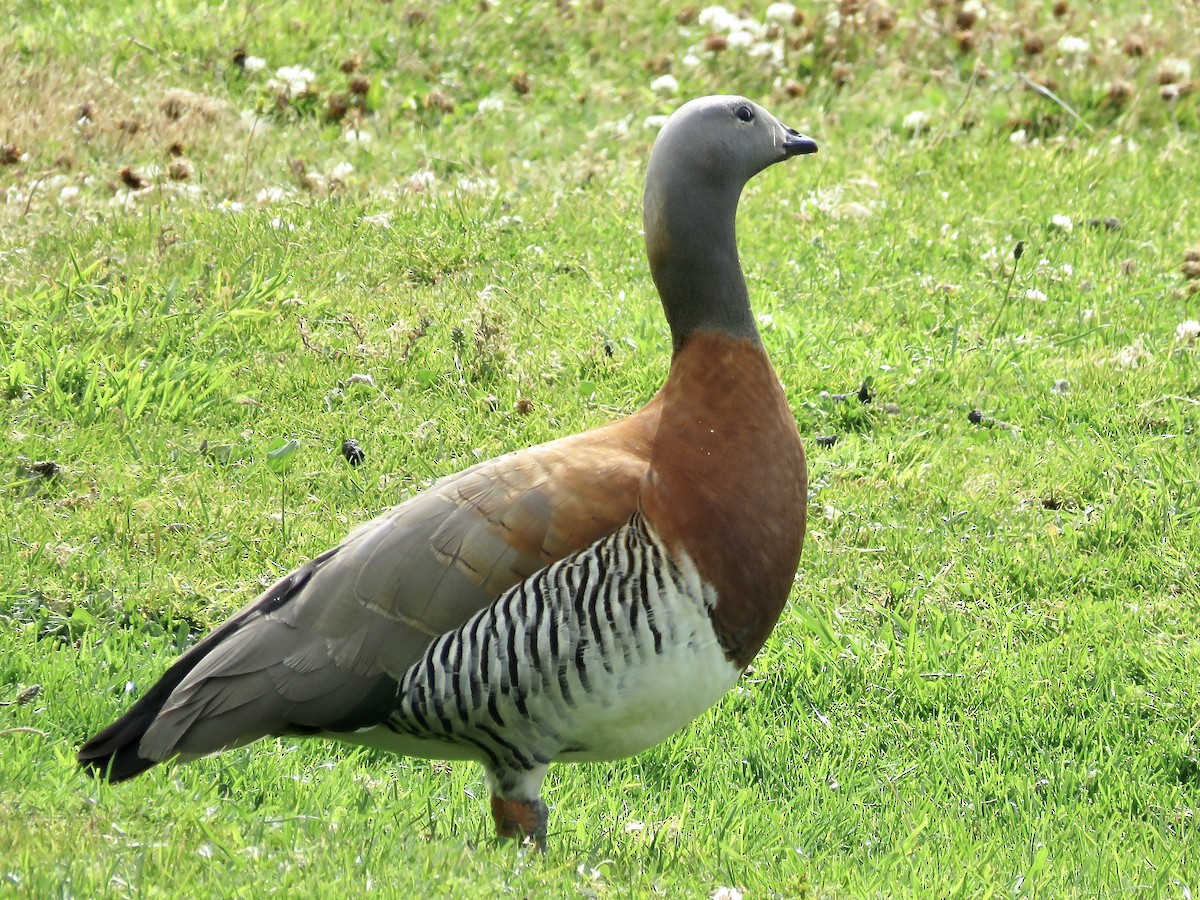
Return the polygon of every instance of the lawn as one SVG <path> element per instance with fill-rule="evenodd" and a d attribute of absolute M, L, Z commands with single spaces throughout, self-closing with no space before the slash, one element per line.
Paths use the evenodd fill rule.
<path fill-rule="evenodd" d="M 341 896 L 527 897 L 1190 896 L 1200 888 L 1200 696 L 1200 11 L 1193 2 L 805 2 L 720 9 L 609 0 L 249 4 L 30 2 L 0 15 L 0 542 L 0 885 L 17 896 Z M 639 220 L 644 164 L 661 118 L 691 95 L 743 92 L 818 141 L 821 153 L 772 168 L 752 182 L 738 213 L 741 254 L 760 327 L 809 449 L 809 537 L 785 618 L 737 689 L 689 729 L 625 762 L 552 768 L 550 851 L 543 855 L 493 841 L 481 769 L 306 742 L 270 741 L 114 787 L 92 781 L 74 763 L 75 748 L 152 684 L 173 657 L 280 576 L 338 541 L 354 524 L 476 460 L 606 422 L 641 406 L 664 380 L 671 346 L 646 265 Z"/>

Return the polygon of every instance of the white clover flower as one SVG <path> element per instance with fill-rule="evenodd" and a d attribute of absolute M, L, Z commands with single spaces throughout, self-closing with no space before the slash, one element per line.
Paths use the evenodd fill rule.
<path fill-rule="evenodd" d="M 663 74 L 652 81 L 649 88 L 656 93 L 663 94 L 669 96 L 677 94 L 680 86 L 678 80 L 673 76 L 669 74 Z"/>
<path fill-rule="evenodd" d="M 1045 302 L 1047 299 L 1047 295 L 1043 292 L 1037 289 L 1029 289 L 1024 292 L 1025 299 L 1036 302 Z"/>
<path fill-rule="evenodd" d="M 755 42 L 755 37 L 752 32 L 740 27 L 730 32 L 727 36 L 727 40 L 729 48 L 738 48 L 743 49 L 752 46 Z"/>
<path fill-rule="evenodd" d="M 769 59 L 774 66 L 779 66 L 783 63 L 784 54 L 782 45 L 777 42 L 765 41 L 761 41 L 752 45 L 749 50 L 749 56 L 761 59 Z"/>
<path fill-rule="evenodd" d="M 1085 55 L 1090 51 L 1090 44 L 1085 40 L 1076 36 L 1067 34 L 1063 36 L 1058 42 L 1057 46 L 1060 53 L 1067 57 L 1077 57 Z"/>
<path fill-rule="evenodd" d="M 243 70 L 247 73 L 253 74 L 264 69 L 267 63 L 264 58 L 253 56 L 246 56 L 243 60 Z"/>
<path fill-rule="evenodd" d="M 457 189 L 465 193 L 477 193 L 495 189 L 497 185 L 496 179 L 485 177 L 476 177 L 469 175 L 462 175 L 457 178 L 456 185 Z"/>
<path fill-rule="evenodd" d="M 1027 143 L 1027 132 L 1024 128 L 1016 130 L 1010 134 L 1009 139 L 1010 143 L 1017 145 L 1023 145 Z"/>
<path fill-rule="evenodd" d="M 256 195 L 255 200 L 257 204 L 264 205 L 281 202 L 287 198 L 288 194 L 284 189 L 276 186 L 270 186 L 259 190 Z"/>
<path fill-rule="evenodd" d="M 717 888 L 709 895 L 712 900 L 743 900 L 743 893 L 738 887 L 727 887 L 723 886 Z"/>
<path fill-rule="evenodd" d="M 660 130 L 666 122 L 669 116 L 664 115 L 649 115 L 643 121 L 643 127 L 649 130 Z"/>
<path fill-rule="evenodd" d="M 924 130 L 928 127 L 931 117 L 927 112 L 920 110 L 915 110 L 905 115 L 902 121 L 902 126 L 914 133 L 918 133 Z"/>
<path fill-rule="evenodd" d="M 225 213 L 234 214 L 242 212 L 245 206 L 239 201 L 225 199 L 214 205 L 214 210 Z"/>
<path fill-rule="evenodd" d="M 702 63 L 699 56 L 692 52 L 688 52 L 683 58 L 681 62 L 685 68 L 694 68 Z"/>
<path fill-rule="evenodd" d="M 60 191 L 58 197 L 59 203 L 64 203 L 74 201 L 78 197 L 80 190 L 78 186 L 72 185 L 66 185 Z"/>
<path fill-rule="evenodd" d="M 1073 231 L 1073 221 L 1066 215 L 1057 214 L 1051 217 L 1050 227 L 1069 233 Z"/>
<path fill-rule="evenodd" d="M 776 2 L 769 5 L 766 11 L 765 16 L 766 20 L 782 24 L 790 24 L 793 20 L 795 12 L 795 8 L 792 4 L 784 2 Z"/>
<path fill-rule="evenodd" d="M 711 6 L 700 11 L 697 21 L 701 26 L 720 31 L 728 31 L 736 28 L 741 18 L 722 6 Z"/>
<path fill-rule="evenodd" d="M 343 135 L 343 140 L 347 143 L 364 145 L 371 142 L 372 136 L 369 132 L 359 129 L 352 128 L 345 131 Z"/>
<path fill-rule="evenodd" d="M 1060 272 L 1065 276 L 1071 276 L 1073 273 L 1073 266 L 1069 263 L 1063 263 L 1060 267 Z"/>
<path fill-rule="evenodd" d="M 1151 358 L 1151 354 L 1143 346 L 1142 339 L 1138 338 L 1129 346 L 1123 349 L 1110 361 L 1122 368 L 1138 368 L 1144 360 Z"/>
<path fill-rule="evenodd" d="M 285 66 L 277 70 L 275 77 L 268 84 L 269 89 L 282 93 L 286 96 L 292 98 L 298 97 L 308 93 L 312 84 L 316 80 L 316 76 L 310 69 L 298 66 Z"/>
<path fill-rule="evenodd" d="M 1178 324 L 1175 332 L 1176 340 L 1180 343 L 1190 346 L 1195 345 L 1200 337 L 1200 321 L 1192 320 L 1188 320 Z"/>
<path fill-rule="evenodd" d="M 1057 379 L 1054 383 L 1050 390 L 1051 393 L 1058 396 L 1064 396 L 1070 392 L 1071 385 L 1068 379 Z"/>
<path fill-rule="evenodd" d="M 335 165 L 329 173 L 329 178 L 333 179 L 344 180 L 354 171 L 354 167 L 351 163 L 343 161 Z"/>
<path fill-rule="evenodd" d="M 499 96 L 495 95 L 491 95 L 479 101 L 477 108 L 480 113 L 492 113 L 504 111 L 504 100 Z"/>
<path fill-rule="evenodd" d="M 976 21 L 981 21 L 987 17 L 987 10 L 980 0 L 967 0 L 962 6 L 962 12 L 973 15 Z"/>
<path fill-rule="evenodd" d="M 437 176 L 433 171 L 426 169 L 421 169 L 412 174 L 408 179 L 405 186 L 411 191 L 415 193 L 423 192 L 435 186 L 437 181 Z"/>

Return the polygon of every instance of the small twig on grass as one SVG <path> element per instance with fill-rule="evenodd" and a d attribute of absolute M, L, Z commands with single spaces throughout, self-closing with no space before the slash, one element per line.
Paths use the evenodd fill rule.
<path fill-rule="evenodd" d="M 1030 89 L 1055 103 L 1068 113 L 1091 134 L 1095 134 L 1095 129 L 1091 126 L 1069 105 L 1048 88 L 1030 79 L 1021 73 L 1016 73 L 1016 77 Z"/>
<path fill-rule="evenodd" d="M 154 48 L 133 37 L 126 37 L 127 42 L 142 49 L 157 58 L 161 58 L 161 53 Z"/>
<path fill-rule="evenodd" d="M 1169 401 L 1177 401 L 1187 403 L 1194 405 L 1200 405 L 1200 400 L 1180 395 L 1162 395 L 1162 396 L 1146 401 L 1138 405 L 1139 409 Z"/>
<path fill-rule="evenodd" d="M 14 727 L 8 729 L 0 730 L 0 738 L 12 734 L 33 734 L 44 737 L 48 737 L 49 733 L 42 730 L 30 727 Z"/>
<path fill-rule="evenodd" d="M 32 202 L 37 190 L 45 179 L 49 176 L 50 172 L 45 172 L 32 182 L 30 186 L 25 205 L 21 214 L 22 220 L 28 217 Z"/>

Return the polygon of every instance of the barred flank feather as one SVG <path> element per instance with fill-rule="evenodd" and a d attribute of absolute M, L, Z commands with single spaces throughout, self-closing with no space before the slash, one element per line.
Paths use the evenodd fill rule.
<path fill-rule="evenodd" d="M 709 613 L 717 598 L 687 558 L 668 557 L 659 539 L 639 515 L 599 543 L 551 566 L 512 589 L 458 629 L 438 637 L 400 682 L 398 707 L 385 724 L 395 735 L 470 747 L 494 773 L 520 773 L 545 767 L 555 758 L 602 759 L 623 756 L 651 745 L 705 709 L 736 680 L 737 669 L 725 660 L 714 636 Z M 684 689 L 663 708 L 656 698 L 681 681 Z"/>

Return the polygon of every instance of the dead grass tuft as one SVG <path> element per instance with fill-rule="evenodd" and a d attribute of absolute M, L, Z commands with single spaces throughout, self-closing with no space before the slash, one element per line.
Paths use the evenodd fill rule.
<path fill-rule="evenodd" d="M 195 116 L 207 122 L 215 122 L 222 109 L 220 104 L 209 96 L 185 89 L 172 89 L 160 101 L 159 108 L 168 120 L 175 122 L 188 117 Z"/>

